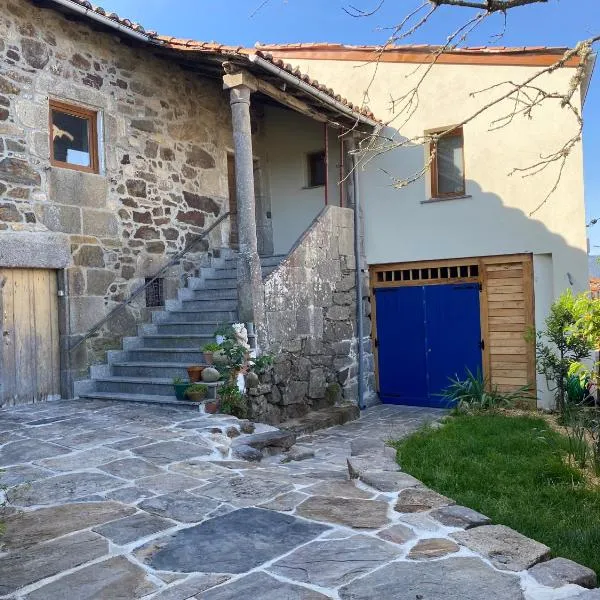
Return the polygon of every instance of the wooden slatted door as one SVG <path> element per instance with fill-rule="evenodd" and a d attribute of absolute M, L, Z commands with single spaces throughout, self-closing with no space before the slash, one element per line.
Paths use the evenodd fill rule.
<path fill-rule="evenodd" d="M 57 280 L 55 271 L 38 269 L 0 269 L 0 326 L 2 347 L 0 353 L 0 407 L 59 398 L 60 392 L 60 372 L 57 293 Z"/>
<path fill-rule="evenodd" d="M 533 326 L 534 322 L 533 305 L 534 307 L 532 268 L 532 260 L 530 256 L 520 256 L 502 262 L 482 260 L 482 271 L 483 293 L 486 301 L 487 315 L 482 319 L 487 345 L 485 356 L 487 374 L 493 386 L 497 387 L 499 391 L 512 391 L 528 384 L 535 393 L 535 349 L 533 340 L 526 341 L 526 334 Z"/>

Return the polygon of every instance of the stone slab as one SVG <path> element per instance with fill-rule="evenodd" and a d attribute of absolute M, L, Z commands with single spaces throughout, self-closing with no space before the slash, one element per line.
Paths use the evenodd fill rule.
<path fill-rule="evenodd" d="M 406 473 L 400 472 L 378 471 L 367 471 L 360 474 L 360 479 L 363 483 L 383 492 L 396 492 L 407 488 L 421 486 L 422 484 L 419 480 Z"/>
<path fill-rule="evenodd" d="M 70 452 L 70 449 L 63 446 L 34 439 L 26 439 L 24 440 L 9 442 L 0 448 L 0 467 L 28 463 L 32 461 L 64 454 Z"/>
<path fill-rule="evenodd" d="M 459 546 L 451 540 L 443 538 L 429 538 L 427 539 L 419 540 L 411 549 L 407 557 L 412 560 L 425 560 L 429 559 L 440 558 L 459 551 Z"/>
<path fill-rule="evenodd" d="M 296 438 L 295 434 L 291 431 L 279 430 L 265 432 L 247 435 L 241 438 L 234 443 L 234 448 L 238 443 L 253 447 L 258 450 L 263 450 L 268 447 L 272 447 L 280 449 L 281 451 L 288 450 L 295 444 Z"/>
<path fill-rule="evenodd" d="M 217 478 L 237 476 L 231 470 L 223 466 L 199 459 L 189 459 L 169 466 L 169 471 L 174 472 L 201 480 L 205 480 L 209 481 Z M 248 468 L 248 465 L 239 462 L 239 468 Z"/>
<path fill-rule="evenodd" d="M 315 496 L 331 496 L 343 498 L 353 498 L 368 499 L 373 498 L 374 494 L 375 493 L 363 490 L 355 486 L 353 481 L 344 482 L 336 481 L 325 481 L 303 489 L 303 492 Z"/>
<path fill-rule="evenodd" d="M 245 461 L 254 462 L 260 462 L 263 457 L 262 451 L 252 447 L 246 444 L 236 444 L 232 449 L 232 454 L 234 458 L 240 459 Z"/>
<path fill-rule="evenodd" d="M 199 522 L 218 507 L 219 503 L 212 499 L 196 496 L 184 491 L 180 492 L 175 492 L 155 497 L 144 501 L 139 504 L 139 508 L 149 513 L 181 522 L 190 523 Z"/>
<path fill-rule="evenodd" d="M 149 580 L 144 570 L 123 557 L 119 556 L 84 568 L 60 578 L 25 596 L 25 600 L 47 600 L 51 599 L 90 600 L 108 599 L 113 600 L 134 600 L 144 597 L 157 590 L 157 586 Z"/>
<path fill-rule="evenodd" d="M 270 566 L 268 570 L 276 575 L 299 582 L 329 588 L 334 588 L 344 584 L 392 560 L 400 555 L 402 550 L 380 540 L 364 535 L 356 535 L 347 539 L 341 540 L 319 541 L 305 545 L 289 555 Z"/>
<path fill-rule="evenodd" d="M 96 559 L 108 553 L 108 542 L 100 536 L 91 532 L 80 532 L 66 537 L 40 544 L 24 549 L 16 550 L 0 557 L 0 596 L 9 594 L 21 588 L 55 575 L 65 570 L 74 568 L 91 560 Z"/>
<path fill-rule="evenodd" d="M 530 568 L 535 564 L 548 558 L 551 550 L 546 546 L 536 541 L 526 537 L 512 529 L 502 525 L 487 525 L 451 534 L 452 538 L 472 551 L 477 552 L 488 558 L 496 568 L 507 570 L 518 571 Z"/>
<path fill-rule="evenodd" d="M 456 558 L 424 563 L 412 562 L 396 562 L 382 568 L 341 588 L 338 594 L 341 600 L 434 600 L 525 600 L 520 587 L 519 578 L 513 575 L 496 571 L 477 558 Z"/>
<path fill-rule="evenodd" d="M 442 524 L 449 527 L 459 527 L 464 529 L 468 529 L 490 524 L 492 520 L 478 512 L 466 507 L 458 505 L 452 505 L 433 510 L 429 515 L 438 521 Z"/>
<path fill-rule="evenodd" d="M 36 463 L 47 468 L 57 471 L 65 472 L 91 468 L 94 468 L 100 465 L 115 460 L 122 454 L 109 448 L 95 448 L 78 452 L 71 452 L 62 456 L 36 461 Z"/>
<path fill-rule="evenodd" d="M 309 519 L 339 524 L 358 529 L 366 528 L 375 529 L 383 527 L 390 522 L 387 515 L 388 504 L 382 501 L 318 496 L 312 496 L 297 507 L 296 512 L 299 515 Z"/>
<path fill-rule="evenodd" d="M 93 531 L 100 534 L 109 539 L 114 543 L 120 545 L 124 545 L 170 528 L 174 525 L 171 521 L 156 516 L 143 513 L 139 513 L 93 528 Z"/>
<path fill-rule="evenodd" d="M 179 531 L 171 536 L 159 539 L 144 546 L 136 552 L 137 556 L 154 569 L 179 572 L 232 573 L 243 573 L 294 549 L 299 545 L 307 543 L 328 529 L 320 524 L 306 522 L 293 516 L 255 508 L 248 508 L 239 510 L 209 520 L 199 525 Z"/>
<path fill-rule="evenodd" d="M 393 459 L 383 456 L 369 457 L 360 456 L 358 457 L 351 457 L 347 459 L 348 471 L 351 478 L 359 478 L 363 472 L 375 470 L 393 472 L 400 472 L 400 467 Z"/>
<path fill-rule="evenodd" d="M 409 527 L 402 524 L 397 524 L 381 531 L 377 535 L 379 537 L 387 541 L 397 544 L 403 544 L 415 538 L 416 536 L 415 532 Z"/>
<path fill-rule="evenodd" d="M 189 600 L 197 597 L 203 598 L 199 595 L 208 590 L 224 583 L 231 578 L 227 575 L 208 575 L 202 574 L 186 579 L 186 581 L 178 584 L 153 596 L 151 600 Z"/>
<path fill-rule="evenodd" d="M 427 488 L 409 488 L 399 492 L 398 500 L 395 506 L 396 511 L 402 513 L 409 513 L 422 512 L 454 504 L 452 500 Z"/>
<path fill-rule="evenodd" d="M 28 506 L 52 504 L 62 501 L 67 501 L 90 496 L 99 492 L 111 490 L 123 485 L 125 481 L 107 475 L 91 472 L 82 472 L 60 475 L 12 488 L 7 495 L 10 502 L 17 506 Z"/>
<path fill-rule="evenodd" d="M 176 462 L 191 458 L 210 455 L 212 453 L 209 448 L 195 444 L 179 441 L 167 441 L 135 448 L 131 451 L 137 455 L 142 457 L 151 462 L 158 465 L 165 465 L 174 462 Z"/>
<path fill-rule="evenodd" d="M 294 491 L 278 496 L 271 501 L 264 504 L 259 505 L 260 508 L 264 508 L 270 510 L 274 510 L 284 512 L 290 512 L 294 510 L 296 506 L 308 498 L 306 494 L 299 492 Z"/>
<path fill-rule="evenodd" d="M 0 471 L 0 489 L 4 489 L 18 485 L 23 483 L 27 483 L 48 477 L 54 475 L 52 471 L 30 465 L 17 465 L 17 466 L 5 468 Z"/>
<path fill-rule="evenodd" d="M 329 600 L 329 597 L 308 588 L 280 581 L 263 573 L 252 573 L 233 582 L 208 591 L 201 596 L 202 600 L 272 600 Z"/>
<path fill-rule="evenodd" d="M 352 440 L 350 444 L 351 450 L 351 456 L 370 456 L 383 454 L 385 445 L 384 441 L 368 437 L 359 437 Z"/>
<path fill-rule="evenodd" d="M 29 547 L 79 530 L 88 528 L 133 514 L 136 509 L 114 502 L 99 502 L 95 503 L 78 503 L 39 509 L 34 511 L 17 513 L 4 520 L 3 533 L 0 537 L 0 549 L 9 550 Z"/>
<path fill-rule="evenodd" d="M 292 491 L 294 488 L 291 484 L 285 483 L 275 480 L 256 477 L 233 477 L 219 482 L 207 484 L 207 485 L 193 490 L 193 493 L 228 502 L 240 507 L 254 506 L 265 502 L 279 495 Z"/>
<path fill-rule="evenodd" d="M 143 478 L 136 480 L 136 484 L 143 488 L 149 489 L 161 494 L 178 491 L 191 489 L 196 487 L 202 482 L 197 479 L 174 473 L 168 472 L 154 476 Z"/>
<path fill-rule="evenodd" d="M 126 479 L 136 479 L 156 475 L 163 472 L 160 468 L 148 462 L 138 458 L 125 458 L 97 466 L 99 469 L 112 475 Z"/>
<path fill-rule="evenodd" d="M 535 565 L 529 570 L 529 574 L 539 583 L 545 586 L 555 588 L 561 587 L 568 584 L 573 584 L 588 588 L 594 588 L 597 584 L 597 580 L 596 573 L 591 569 L 575 562 L 564 558 L 555 558 Z"/>

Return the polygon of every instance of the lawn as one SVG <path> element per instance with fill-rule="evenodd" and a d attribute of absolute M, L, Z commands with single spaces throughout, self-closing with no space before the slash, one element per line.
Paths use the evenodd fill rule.
<path fill-rule="evenodd" d="M 549 546 L 555 556 L 562 556 L 588 566 L 600 574 L 600 489 L 586 484 L 580 471 L 563 463 L 567 439 L 551 430 L 542 418 L 491 414 L 456 416 L 439 429 L 427 428 L 397 443 L 398 458 L 403 470 L 418 478 L 431 488 L 454 499 L 458 503 L 479 511 L 491 518 L 494 523 L 506 525 Z"/>

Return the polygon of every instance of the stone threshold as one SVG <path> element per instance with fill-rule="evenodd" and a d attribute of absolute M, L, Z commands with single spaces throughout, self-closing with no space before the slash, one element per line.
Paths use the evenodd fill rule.
<path fill-rule="evenodd" d="M 296 436 L 307 435 L 316 431 L 343 424 L 360 418 L 360 410 L 356 404 L 352 403 L 345 403 L 316 411 L 312 411 L 301 417 L 283 422 L 278 425 L 279 429 L 294 432 Z"/>

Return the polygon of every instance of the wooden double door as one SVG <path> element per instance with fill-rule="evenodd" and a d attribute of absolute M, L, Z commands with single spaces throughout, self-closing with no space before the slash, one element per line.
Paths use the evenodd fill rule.
<path fill-rule="evenodd" d="M 60 368 L 57 275 L 56 271 L 40 269 L 0 269 L 0 406 L 8 406 L 54 399 L 60 397 Z"/>

